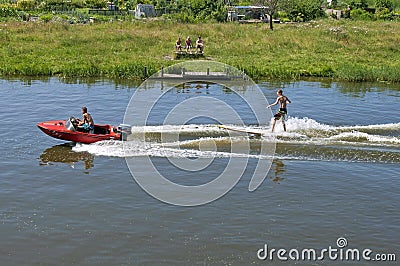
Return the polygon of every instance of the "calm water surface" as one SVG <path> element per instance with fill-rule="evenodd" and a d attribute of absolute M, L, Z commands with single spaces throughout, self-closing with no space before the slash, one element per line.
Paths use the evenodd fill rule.
<path fill-rule="evenodd" d="M 225 166 L 229 156 L 229 144 L 224 133 L 206 125 L 200 125 L 184 137 L 179 150 L 170 149 L 171 154 L 160 153 L 157 144 L 157 115 L 149 136 L 155 143 L 147 147 L 132 146 L 127 155 L 123 153 L 121 143 L 109 142 L 86 145 L 74 144 L 50 138 L 37 129 L 36 122 L 80 115 L 80 106 L 87 105 L 96 122 L 116 125 L 122 122 L 126 107 L 137 86 L 106 81 L 84 82 L 64 82 L 57 79 L 42 80 L 0 80 L 0 119 L 4 128 L 0 133 L 1 144 L 0 177 L 0 257 L 3 265 L 267 265 L 280 264 L 278 259 L 262 261 L 257 258 L 257 251 L 267 243 L 269 248 L 300 249 L 337 247 L 336 240 L 340 237 L 346 238 L 349 248 L 370 249 L 375 253 L 394 253 L 399 260 L 400 218 L 400 181 L 399 176 L 400 164 L 400 91 L 397 86 L 382 84 L 355 84 L 314 81 L 287 83 L 258 83 L 270 102 L 275 100 L 277 87 L 282 88 L 293 103 L 289 105 L 288 132 L 282 133 L 281 124 L 277 124 L 277 145 L 275 157 L 266 179 L 256 191 L 248 192 L 248 185 L 258 158 L 249 158 L 248 170 L 236 186 L 225 196 L 209 204 L 197 207 L 177 207 L 160 202 L 143 191 L 130 175 L 124 156 L 135 158 L 150 155 L 159 168 L 173 179 L 188 185 L 208 182 L 208 178 Z M 213 164 L 201 175 L 176 171 L 168 165 L 167 156 L 184 157 L 200 157 L 207 154 L 199 150 L 199 142 L 215 140 L 218 148 Z M 240 101 L 234 95 L 215 85 L 188 84 L 184 89 L 170 92 L 161 108 L 168 108 L 182 93 L 187 97 L 210 94 L 230 102 Z M 326 259 L 321 261 L 287 261 L 287 265 L 341 265 L 347 262 Z M 252 143 L 256 150 L 260 140 L 254 139 Z M 346 263 L 366 265 L 366 261 Z M 387 262 L 383 265 L 396 265 L 396 262 Z M 269 133 L 269 125 L 261 129 Z"/>

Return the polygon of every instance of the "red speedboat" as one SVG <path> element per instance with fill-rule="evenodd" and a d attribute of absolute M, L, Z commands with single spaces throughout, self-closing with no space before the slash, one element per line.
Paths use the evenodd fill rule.
<path fill-rule="evenodd" d="M 125 140 L 130 133 L 130 126 L 123 124 L 117 127 L 105 124 L 101 125 L 95 123 L 93 132 L 89 132 L 79 131 L 80 129 L 76 127 L 73 122 L 75 119 L 71 118 L 67 120 L 54 120 L 43 122 L 38 123 L 37 126 L 46 134 L 50 136 L 58 139 L 88 144 L 104 140 Z"/>

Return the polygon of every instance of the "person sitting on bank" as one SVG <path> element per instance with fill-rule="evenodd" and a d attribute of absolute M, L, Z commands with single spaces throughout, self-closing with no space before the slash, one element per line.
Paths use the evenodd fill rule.
<path fill-rule="evenodd" d="M 185 42 L 186 48 L 186 52 L 190 52 L 189 51 L 192 47 L 192 42 L 190 38 L 190 36 L 188 36 Z"/>
<path fill-rule="evenodd" d="M 203 54 L 204 47 L 204 43 L 202 39 L 201 40 L 201 36 L 199 36 L 196 42 L 196 54 L 199 48 L 201 54 L 202 52 Z"/>
<path fill-rule="evenodd" d="M 83 131 L 91 133 L 94 133 L 94 122 L 92 116 L 87 112 L 87 108 L 86 107 L 82 107 L 82 120 L 76 119 L 78 120 L 78 124 L 77 127 Z"/>
<path fill-rule="evenodd" d="M 177 50 L 182 51 L 182 45 L 181 38 L 179 37 L 176 42 L 175 47 L 175 51 L 177 52 L 179 51 Z"/>

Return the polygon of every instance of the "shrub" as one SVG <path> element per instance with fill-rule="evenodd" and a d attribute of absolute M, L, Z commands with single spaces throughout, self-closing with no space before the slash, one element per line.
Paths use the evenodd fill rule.
<path fill-rule="evenodd" d="M 370 13 L 362 9 L 356 8 L 358 9 L 351 10 L 351 18 L 355 20 L 373 20 L 373 14 Z"/>
<path fill-rule="evenodd" d="M 191 15 L 189 12 L 179 12 L 181 13 L 170 14 L 166 14 L 165 17 L 168 18 L 176 20 L 177 22 L 188 23 L 192 23 L 196 21 L 196 20 L 192 13 Z"/>
<path fill-rule="evenodd" d="M 375 0 L 375 4 L 376 8 L 386 8 L 390 11 L 394 10 L 393 9 L 393 1 L 391 0 Z"/>
<path fill-rule="evenodd" d="M 166 14 L 165 17 L 174 19 L 180 22 L 186 22 L 184 23 L 193 22 L 202 22 L 211 20 L 219 22 L 222 22 L 226 20 L 226 9 L 224 5 L 222 0 L 183 0 L 178 2 L 176 7 L 177 9 L 177 13 Z M 170 10 L 175 10 L 175 7 L 172 9 Z"/>
<path fill-rule="evenodd" d="M 275 18 L 279 19 L 277 18 L 279 18 L 281 22 L 290 21 L 288 17 L 288 14 L 287 13 L 282 11 L 279 11 L 275 13 Z"/>
<path fill-rule="evenodd" d="M 7 5 L 0 5 L 0 17 L 10 17 L 15 16 L 17 15 L 17 11 L 13 6 Z"/>
<path fill-rule="evenodd" d="M 107 1 L 101 0 L 87 0 L 86 3 L 86 7 L 92 8 L 96 8 L 100 9 L 108 7 L 107 6 Z"/>
<path fill-rule="evenodd" d="M 44 14 L 39 17 L 39 18 L 46 23 L 52 20 L 53 19 L 53 15 L 51 14 Z"/>
<path fill-rule="evenodd" d="M 389 10 L 388 8 L 378 8 L 375 13 L 375 17 L 380 20 L 393 20 L 393 18 L 392 14 Z"/>
<path fill-rule="evenodd" d="M 25 11 L 32 10 L 36 9 L 37 6 L 36 5 L 35 0 L 21 0 L 17 2 L 17 9 Z"/>
<path fill-rule="evenodd" d="M 320 18 L 325 16 L 325 14 L 321 7 L 321 2 L 318 0 L 296 0 L 293 4 L 287 7 L 287 12 L 290 19 L 294 21 L 309 21 L 315 19 Z"/>
<path fill-rule="evenodd" d="M 368 9 L 368 4 L 367 0 L 361 0 L 357 1 L 350 1 L 349 5 L 354 9 L 364 9 L 364 11 L 367 7 Z"/>

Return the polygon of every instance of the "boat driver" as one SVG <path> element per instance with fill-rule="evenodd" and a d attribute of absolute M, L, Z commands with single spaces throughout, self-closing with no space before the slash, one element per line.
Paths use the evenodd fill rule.
<path fill-rule="evenodd" d="M 87 107 L 82 107 L 82 120 L 79 120 L 78 127 L 80 129 L 84 129 L 82 130 L 90 133 L 94 133 L 94 122 L 92 117 L 87 111 Z"/>

